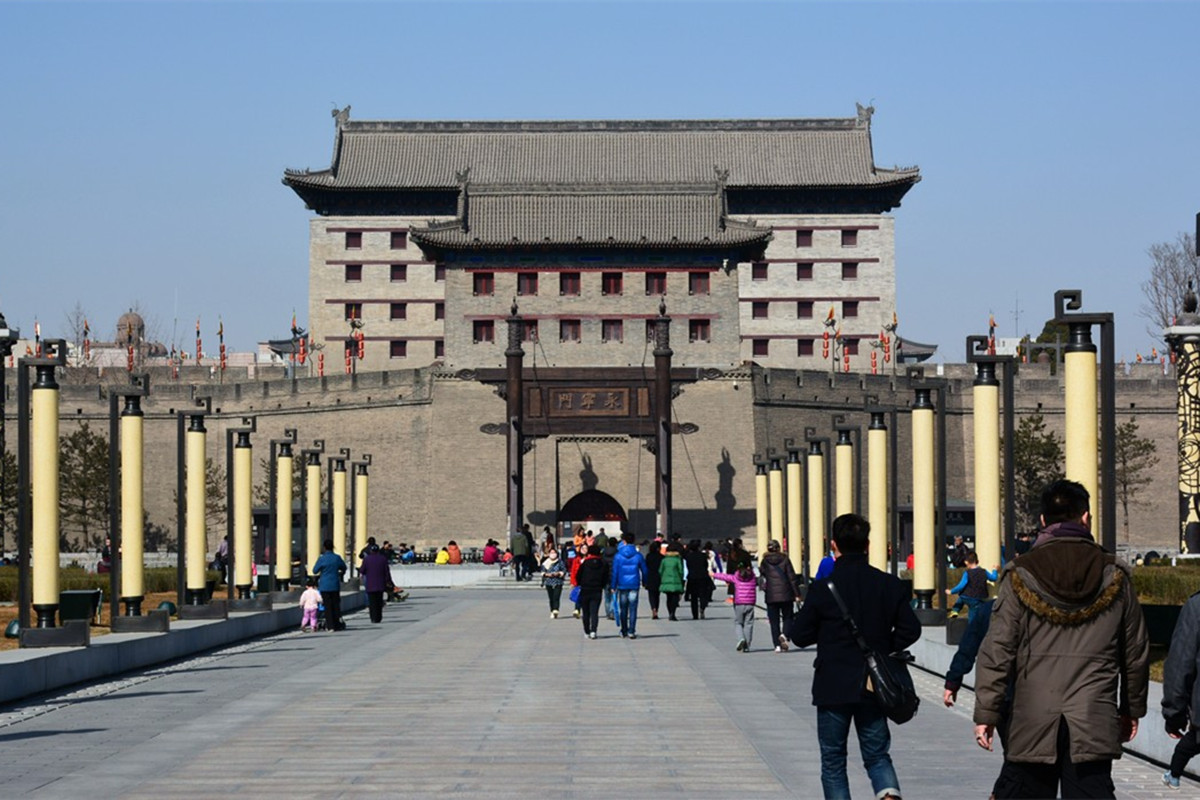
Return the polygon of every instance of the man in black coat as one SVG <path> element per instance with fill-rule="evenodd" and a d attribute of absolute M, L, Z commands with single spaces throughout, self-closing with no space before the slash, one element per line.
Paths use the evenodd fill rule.
<path fill-rule="evenodd" d="M 877 798 L 900 797 L 899 783 L 889 755 L 890 735 L 886 716 L 867 687 L 867 668 L 862 654 L 825 580 L 812 584 L 806 600 L 794 620 L 790 636 L 797 646 L 817 645 L 812 703 L 817 706 L 818 738 L 821 753 L 822 785 L 825 797 L 849 797 L 849 788 L 846 774 L 847 740 L 852 719 L 855 726 L 864 762 Z M 868 644 L 877 651 L 887 653 L 904 650 L 919 638 L 921 629 L 901 581 L 870 566 L 866 555 L 870 527 L 867 520 L 856 514 L 844 514 L 834 520 L 832 528 L 832 550 L 836 560 L 831 579 Z"/>

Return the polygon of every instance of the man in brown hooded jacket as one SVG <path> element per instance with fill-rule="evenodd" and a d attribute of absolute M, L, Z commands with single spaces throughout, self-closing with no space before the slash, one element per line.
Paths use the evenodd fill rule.
<path fill-rule="evenodd" d="M 1005 765 L 995 787 L 996 798 L 1054 797 L 1061 781 L 1063 797 L 1114 797 L 1110 763 L 1121 756 L 1121 745 L 1136 736 L 1138 720 L 1146 714 L 1149 649 L 1144 621 L 1127 566 L 1096 544 L 1090 533 L 1089 495 L 1083 485 L 1060 479 L 1044 490 L 1041 503 L 1043 528 L 1031 550 L 1010 563 L 1002 575 L 988 633 L 981 647 L 976 668 L 976 743 L 990 750 L 995 726 L 1004 722 Z"/>

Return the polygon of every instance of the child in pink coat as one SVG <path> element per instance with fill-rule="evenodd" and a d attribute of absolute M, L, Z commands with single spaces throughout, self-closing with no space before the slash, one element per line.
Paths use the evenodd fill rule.
<path fill-rule="evenodd" d="M 737 652 L 749 652 L 752 639 L 757 589 L 757 581 L 751 566 L 743 566 L 735 574 L 713 573 L 710 577 L 732 584 L 734 591 L 734 612 L 735 630 L 738 636 Z"/>
<path fill-rule="evenodd" d="M 307 587 L 300 597 L 299 604 L 303 610 L 301 631 L 316 631 L 318 624 L 318 610 L 321 603 L 321 594 L 316 588 L 316 578 L 309 577 L 306 582 Z"/>

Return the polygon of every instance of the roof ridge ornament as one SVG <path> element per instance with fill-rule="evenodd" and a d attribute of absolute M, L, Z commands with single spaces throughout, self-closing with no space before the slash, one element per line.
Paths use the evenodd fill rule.
<path fill-rule="evenodd" d="M 872 116 L 875 110 L 873 105 L 864 106 L 856 102 L 857 120 L 859 126 L 864 126 L 869 128 Z"/>
<path fill-rule="evenodd" d="M 343 129 L 348 122 L 351 108 L 352 106 L 348 105 L 342 109 L 338 109 L 335 102 L 334 107 L 331 111 L 331 115 L 335 121 L 335 127 L 338 129 Z"/>

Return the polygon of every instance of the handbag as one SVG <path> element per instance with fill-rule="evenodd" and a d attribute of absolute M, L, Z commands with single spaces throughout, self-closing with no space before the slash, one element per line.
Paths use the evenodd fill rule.
<path fill-rule="evenodd" d="M 578 584 L 572 588 L 572 589 L 569 595 L 570 602 L 574 603 L 578 603 L 580 595 L 581 588 Z"/>
<path fill-rule="evenodd" d="M 858 626 L 831 580 L 827 580 L 826 584 L 840 609 L 844 620 L 855 639 L 867 664 L 870 687 L 888 719 L 898 724 L 904 724 L 916 715 L 920 702 L 907 664 L 913 658 L 906 650 L 900 653 L 882 654 L 870 647 L 864 638 Z"/>

